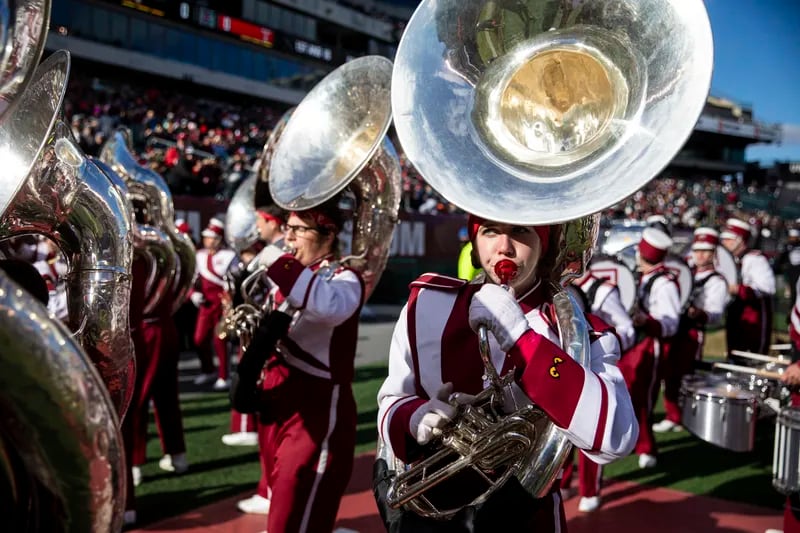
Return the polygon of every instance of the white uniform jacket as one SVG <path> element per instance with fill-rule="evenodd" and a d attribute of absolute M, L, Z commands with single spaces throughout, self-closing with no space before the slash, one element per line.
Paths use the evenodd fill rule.
<path fill-rule="evenodd" d="M 231 264 L 236 258 L 236 254 L 233 250 L 227 249 L 221 249 L 212 255 L 209 263 L 209 249 L 201 249 L 196 252 L 196 273 L 204 280 L 225 289 L 226 287 L 224 276 Z"/>
<path fill-rule="evenodd" d="M 614 327 L 619 339 L 623 352 L 632 346 L 635 340 L 635 330 L 632 319 L 622 303 L 619 290 L 616 286 L 606 280 L 590 275 L 581 277 L 576 283 L 588 298 L 593 295 L 593 300 L 589 302 L 591 313 L 597 316 L 610 325 Z"/>
<path fill-rule="evenodd" d="M 267 269 L 267 275 L 277 287 L 276 303 L 281 303 L 284 297 L 295 310 L 301 311 L 295 318 L 286 337 L 278 343 L 278 351 L 287 364 L 308 374 L 341 383 L 350 383 L 353 377 L 358 331 L 359 312 L 363 304 L 364 290 L 363 280 L 354 270 L 338 267 L 330 279 L 314 274 L 322 267 L 328 266 L 328 259 L 322 260 L 305 268 L 289 254 L 281 257 Z"/>
<path fill-rule="evenodd" d="M 774 273 L 766 257 L 760 252 L 756 250 L 750 250 L 740 259 L 741 269 L 741 283 L 739 293 L 739 297 L 746 300 L 748 299 L 774 295 L 776 291 L 776 282 Z"/>
<path fill-rule="evenodd" d="M 674 336 L 677 332 L 680 320 L 681 310 L 680 294 L 677 282 L 669 275 L 665 275 L 666 270 L 662 264 L 650 272 L 642 276 L 637 293 L 638 301 L 641 309 L 649 315 L 648 323 L 644 326 L 644 330 L 649 337 L 664 339 Z M 647 286 L 650 286 L 649 293 L 645 294 Z M 648 283 L 655 277 L 652 284 Z"/>
<path fill-rule="evenodd" d="M 538 286 L 518 299 L 532 329 L 523 335 L 509 354 L 503 353 L 490 334 L 492 360 L 497 371 L 502 375 L 515 368 L 516 382 L 528 398 L 541 407 L 570 440 L 596 462 L 605 463 L 629 453 L 637 440 L 638 428 L 624 380 L 616 365 L 620 352 L 618 340 L 607 325 L 589 315 L 598 327 L 592 332 L 591 367 L 586 369 L 570 358 L 559 346 L 551 315 L 551 305 L 543 301 L 543 290 Z M 481 284 L 468 284 L 463 280 L 428 274 L 411 283 L 411 295 L 397 322 L 390 347 L 388 376 L 378 393 L 378 427 L 382 440 L 389 445 L 395 456 L 406 462 L 419 458 L 420 449 L 410 431 L 410 415 L 423 403 L 437 392 L 444 382 L 453 382 L 455 392 L 477 394 L 488 385 L 482 378 L 484 371 L 478 347 L 478 338 L 468 324 L 469 302 Z"/>
<path fill-rule="evenodd" d="M 712 326 L 720 323 L 724 315 L 729 299 L 728 287 L 727 282 L 723 276 L 712 269 L 694 272 L 694 285 L 696 289 L 693 293 L 692 305 L 702 310 L 706 315 L 706 319 L 705 325 Z"/>

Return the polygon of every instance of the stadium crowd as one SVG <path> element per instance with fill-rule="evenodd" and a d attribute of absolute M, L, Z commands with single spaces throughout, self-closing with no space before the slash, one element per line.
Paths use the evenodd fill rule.
<path fill-rule="evenodd" d="M 281 107 L 259 103 L 236 104 L 117 81 L 102 80 L 77 72 L 71 78 L 65 105 L 65 114 L 84 152 L 94 156 L 118 125 L 125 125 L 134 133 L 134 145 L 142 159 L 165 178 L 174 194 L 212 196 L 222 199 L 230 198 L 242 180 L 257 170 L 262 149 L 273 127 L 284 111 Z M 604 213 L 604 220 L 620 219 L 641 220 L 656 214 L 665 216 L 674 227 L 692 228 L 718 224 L 731 215 L 746 219 L 758 230 L 757 234 L 779 238 L 787 233 L 786 221 L 768 206 L 755 206 L 742 201 L 748 198 L 774 198 L 776 191 L 767 188 L 703 178 L 690 180 L 662 177 L 653 180 L 644 188 Z M 455 213 L 460 211 L 439 195 L 400 153 L 404 191 L 401 207 L 404 212 L 431 215 Z"/>

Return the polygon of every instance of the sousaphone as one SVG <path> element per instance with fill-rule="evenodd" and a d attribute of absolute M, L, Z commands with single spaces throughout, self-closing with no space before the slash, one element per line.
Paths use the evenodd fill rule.
<path fill-rule="evenodd" d="M 365 301 L 374 289 L 386 264 L 393 231 L 396 224 L 401 192 L 399 159 L 391 142 L 386 135 L 392 118 L 390 94 L 392 63 L 388 59 L 377 56 L 365 56 L 342 65 L 319 82 L 292 113 L 276 144 L 269 169 L 269 189 L 276 204 L 289 211 L 300 211 L 318 206 L 348 188 L 356 202 L 349 256 L 341 260 L 365 275 Z"/>
<path fill-rule="evenodd" d="M 392 86 L 392 105 L 396 131 L 407 157 L 428 183 L 447 200 L 466 211 L 491 220 L 520 225 L 560 224 L 562 258 L 554 274 L 573 274 L 584 267 L 597 238 L 597 213 L 635 192 L 659 173 L 685 142 L 703 108 L 710 84 L 713 54 L 710 26 L 702 0 L 648 0 L 563 2 L 559 0 L 492 1 L 484 0 L 424 0 L 410 19 L 395 56 Z M 429 489 L 465 469 L 480 468 L 483 458 L 477 452 L 440 449 L 442 457 L 456 457 L 450 464 L 398 464 L 384 445 L 378 451 L 397 473 L 389 488 L 388 505 L 407 508 L 426 517 L 447 518 L 460 508 L 439 508 L 425 496 Z M 569 441 L 551 422 L 529 429 L 531 443 L 499 460 L 534 498 L 543 496 L 550 488 L 570 449 Z M 588 363 L 587 326 L 564 291 L 554 295 L 564 350 L 586 367 Z M 479 504 L 503 483 L 489 482 L 485 493 L 463 505 Z M 505 437 L 493 434 L 473 439 L 480 444 Z"/>

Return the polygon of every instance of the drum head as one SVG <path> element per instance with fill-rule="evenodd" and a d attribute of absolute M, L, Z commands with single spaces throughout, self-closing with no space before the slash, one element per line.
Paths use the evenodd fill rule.
<path fill-rule="evenodd" d="M 715 270 L 721 274 L 726 280 L 729 286 L 738 283 L 738 269 L 733 255 L 722 245 L 717 245 L 714 263 Z"/>
<path fill-rule="evenodd" d="M 636 284 L 633 272 L 629 269 L 621 262 L 613 258 L 606 256 L 598 256 L 593 259 L 589 266 L 590 272 L 596 277 L 606 280 L 618 288 L 622 304 L 629 313 L 632 309 L 636 298 Z"/>
<path fill-rule="evenodd" d="M 690 268 L 684 260 L 677 256 L 669 255 L 664 261 L 665 267 L 674 274 L 679 285 L 681 305 L 684 309 L 689 302 L 691 296 L 693 285 L 693 276 Z"/>

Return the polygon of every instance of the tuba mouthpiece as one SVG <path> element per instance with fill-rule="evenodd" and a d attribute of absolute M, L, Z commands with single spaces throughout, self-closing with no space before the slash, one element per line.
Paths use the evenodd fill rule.
<path fill-rule="evenodd" d="M 494 271 L 500 281 L 501 285 L 508 285 L 509 282 L 515 278 L 518 272 L 518 267 L 512 260 L 504 259 L 495 264 Z"/>

